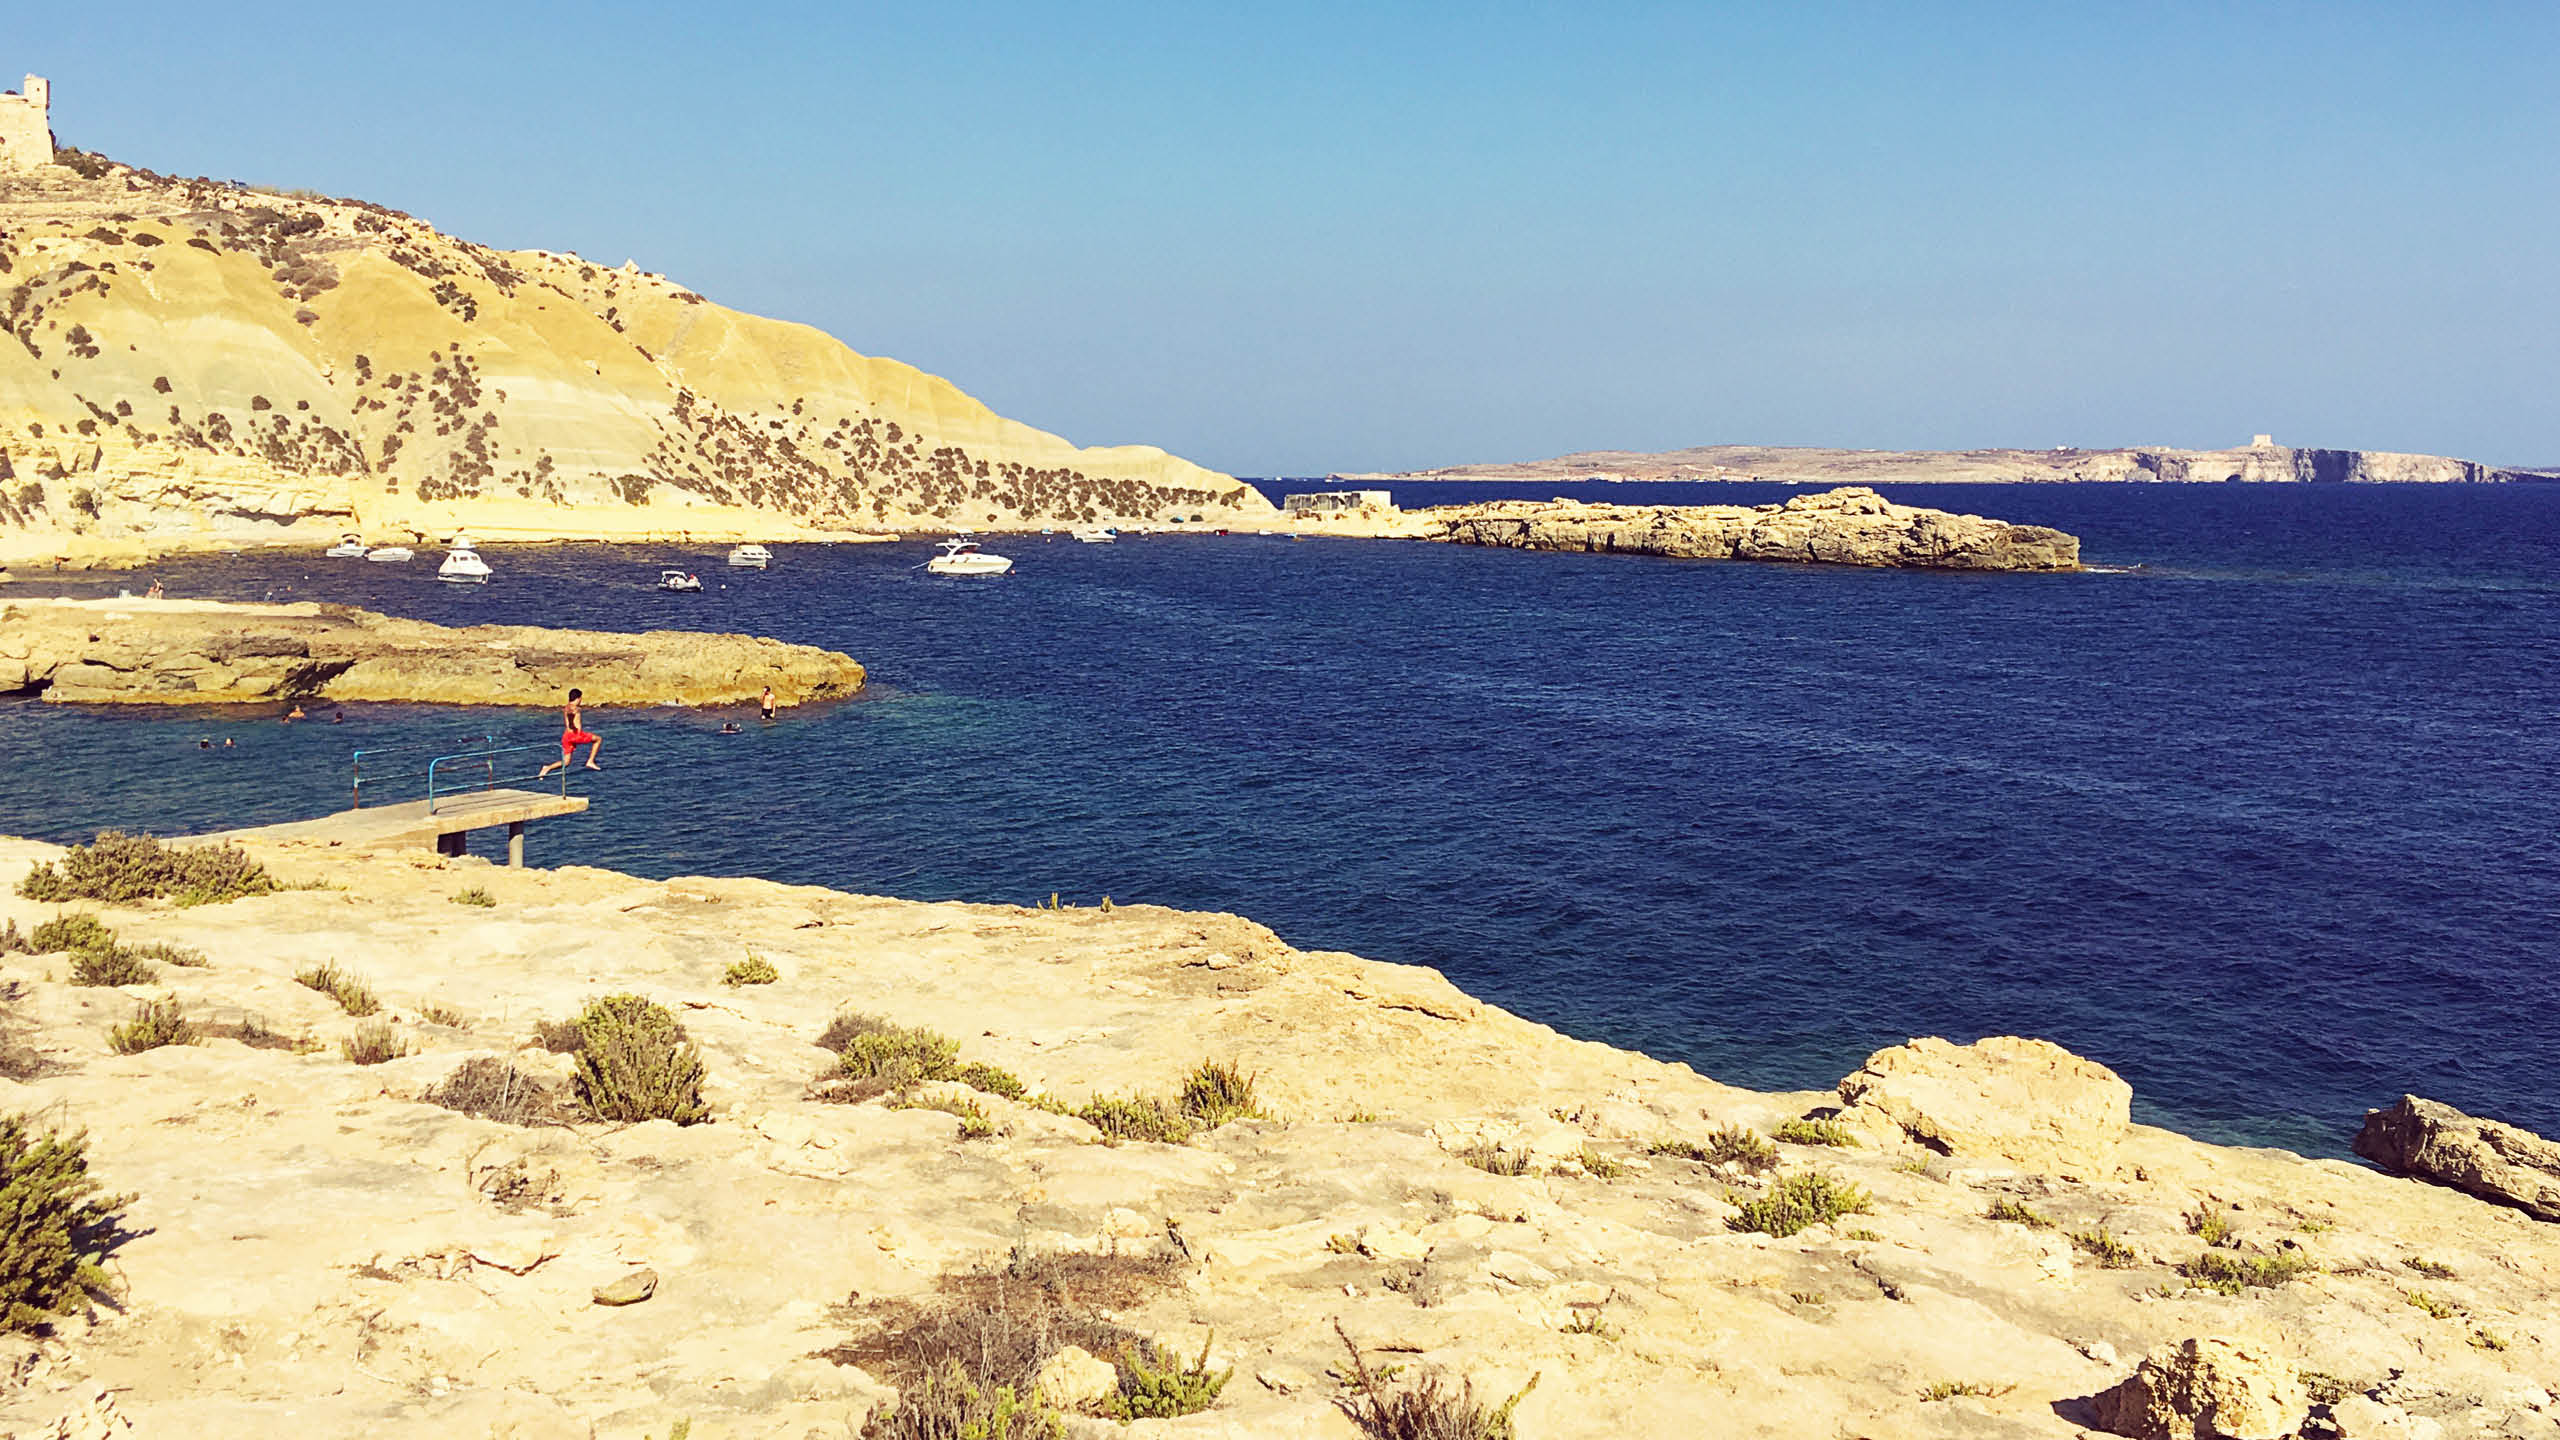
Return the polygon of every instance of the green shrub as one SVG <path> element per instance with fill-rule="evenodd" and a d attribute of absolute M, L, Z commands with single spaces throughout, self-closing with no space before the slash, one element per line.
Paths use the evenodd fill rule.
<path fill-rule="evenodd" d="M 2033 1229 L 2054 1229 L 2055 1222 L 2022 1202 L 2004 1198 L 1994 1202 L 1986 1212 L 1986 1219 L 2017 1224 Z"/>
<path fill-rule="evenodd" d="M 1819 1172 L 1800 1172 L 1781 1178 L 1766 1196 L 1741 1204 L 1739 1214 L 1726 1222 L 1735 1231 L 1764 1233 L 1780 1238 L 1790 1237 L 1815 1224 L 1831 1223 L 1844 1215 L 1865 1212 L 1871 1207 L 1871 1198 L 1863 1189 Z"/>
<path fill-rule="evenodd" d="M 465 1028 L 468 1023 L 467 1017 L 457 1009 L 439 1002 L 430 1002 L 419 1007 L 418 1017 L 421 1022 L 448 1028 Z"/>
<path fill-rule="evenodd" d="M 203 952 L 165 942 L 148 942 L 137 946 L 123 947 L 125 953 L 143 961 L 156 961 L 186 968 L 207 968 L 210 962 Z"/>
<path fill-rule="evenodd" d="M 1036 1394 L 1025 1400 L 1010 1386 L 987 1387 L 973 1382 L 959 1361 L 953 1360 L 937 1371 L 929 1371 L 901 1389 L 888 1412 L 864 1431 L 867 1440 L 1059 1440 L 1064 1431 L 1058 1413 L 1043 1404 Z"/>
<path fill-rule="evenodd" d="M 1018 1077 L 998 1067 L 976 1062 L 961 1064 L 953 1073 L 951 1078 L 974 1089 L 1016 1101 L 1025 1100 L 1029 1093 L 1028 1087 Z"/>
<path fill-rule="evenodd" d="M 234 845 L 169 847 L 152 838 L 109 830 L 100 832 L 90 846 L 74 846 L 58 861 L 36 865 L 21 882 L 18 893 L 28 898 L 49 901 L 88 900 L 115 903 L 174 896 L 181 905 L 194 905 L 274 892 L 280 887 L 258 862 Z"/>
<path fill-rule="evenodd" d="M 1528 1383 L 1497 1407 L 1488 1407 L 1476 1398 L 1471 1380 L 1462 1380 L 1456 1389 L 1449 1388 L 1436 1374 L 1427 1373 L 1389 1390 L 1387 1383 L 1397 1372 L 1371 1370 L 1338 1319 L 1333 1324 L 1350 1357 L 1347 1393 L 1334 1402 L 1370 1440 L 1515 1440 L 1513 1414 L 1518 1404 L 1535 1389 L 1543 1374 L 1534 1374 Z"/>
<path fill-rule="evenodd" d="M 113 930 L 89 914 L 62 915 L 39 924 L 34 931 L 30 943 L 34 953 L 64 953 L 77 954 L 89 951 L 112 951 L 117 944 Z"/>
<path fill-rule="evenodd" d="M 350 1016 L 361 1018 L 375 1014 L 380 1008 L 378 999 L 368 986 L 330 961 L 317 966 L 307 967 L 295 975 L 296 982 L 304 987 L 329 996 Z"/>
<path fill-rule="evenodd" d="M 1526 1152 L 1506 1151 L 1496 1142 L 1482 1139 L 1456 1152 L 1461 1161 L 1473 1167 L 1498 1176 L 1514 1177 L 1528 1174 L 1532 1165 Z"/>
<path fill-rule="evenodd" d="M 151 983 L 157 972 L 130 950 L 119 947 L 74 952 L 70 967 L 71 984 L 86 986 L 115 987 Z"/>
<path fill-rule="evenodd" d="M 2460 1313 L 2459 1307 L 2438 1298 L 2423 1290 L 2416 1290 L 2404 1293 L 2404 1300 L 2433 1319 L 2444 1320 L 2456 1318 Z M 2238 1293 L 2235 1286 L 2229 1293 Z"/>
<path fill-rule="evenodd" d="M 27 953 L 38 953 L 32 941 L 18 926 L 12 917 L 0 926 L 0 955 Z"/>
<path fill-rule="evenodd" d="M 598 1119 L 618 1121 L 668 1120 L 689 1125 L 709 1118 L 700 1092 L 704 1069 L 698 1050 L 669 1010 L 633 994 L 618 994 L 594 1001 L 578 1019 L 581 1042 L 575 1063 L 574 1084 L 579 1101 Z"/>
<path fill-rule="evenodd" d="M 1679 1139 L 1658 1140 L 1648 1146 L 1647 1154 L 1707 1163 L 1730 1163 L 1753 1172 L 1763 1172 L 1775 1168 L 1779 1155 L 1774 1146 L 1745 1126 L 1727 1125 L 1714 1130 L 1705 1144 Z"/>
<path fill-rule="evenodd" d="M 960 1122 L 959 1138 L 965 1141 L 986 1138 L 995 1134 L 995 1126 L 975 1100 L 962 1096 L 935 1095 L 899 1100 L 889 1108 L 935 1110 L 951 1115 Z"/>
<path fill-rule="evenodd" d="M 1771 1132 L 1779 1142 L 1809 1146 L 1854 1147 L 1859 1144 L 1852 1132 L 1832 1121 L 1799 1118 L 1786 1121 Z"/>
<path fill-rule="evenodd" d="M 2221 1250 L 2208 1250 L 2177 1268 L 2192 1286 L 2236 1297 L 2244 1287 L 2273 1288 L 2318 1270 L 2318 1264 L 2301 1252 L 2285 1252 L 2272 1256 L 2241 1257 Z"/>
<path fill-rule="evenodd" d="M 2013 1384 L 1998 1385 L 1977 1381 L 1956 1381 L 1940 1380 L 1921 1392 L 1919 1398 L 1925 1402 L 1936 1402 L 1965 1397 L 1996 1398 L 2006 1395 L 2018 1388 Z"/>
<path fill-rule="evenodd" d="M 1198 1358 L 1187 1365 L 1177 1356 L 1165 1364 L 1153 1354 L 1153 1346 L 1142 1344 L 1125 1348 L 1118 1359 L 1120 1389 L 1104 1403 L 1109 1413 L 1124 1422 L 1138 1419 L 1173 1418 L 1198 1412 L 1212 1405 L 1233 1373 L 1233 1368 L 1213 1373 L 1207 1366 L 1215 1332 L 1210 1333 Z"/>
<path fill-rule="evenodd" d="M 576 1054 L 583 1045 L 583 1037 L 577 1021 L 573 1019 L 560 1021 L 536 1021 L 533 1043 L 551 1054 Z"/>
<path fill-rule="evenodd" d="M 186 1019 L 176 999 L 139 1001 L 133 1018 L 110 1031 L 110 1046 L 117 1054 L 134 1054 L 168 1045 L 192 1045 L 200 1038 L 197 1028 Z"/>
<path fill-rule="evenodd" d="M 1180 1110 L 1203 1128 L 1215 1128 L 1234 1119 L 1259 1117 L 1253 1078 L 1232 1064 L 1211 1061 L 1203 1063 L 1186 1079 L 1178 1101 Z"/>
<path fill-rule="evenodd" d="M 1622 1177 L 1625 1172 L 1625 1165 L 1603 1154 L 1587 1143 L 1583 1147 L 1578 1159 L 1583 1170 L 1593 1178 L 1605 1181 Z"/>
<path fill-rule="evenodd" d="M 2102 1228 L 2096 1231 L 2074 1232 L 2068 1237 L 2075 1247 L 2095 1258 L 2103 1268 L 2114 1269 L 2132 1268 L 2141 1262 L 2135 1249 Z"/>
<path fill-rule="evenodd" d="M 2187 1230 L 2209 1246 L 2222 1246 L 2232 1241 L 2232 1229 L 2226 1216 L 2217 1212 L 2200 1209 L 2185 1216 Z"/>
<path fill-rule="evenodd" d="M 723 978 L 723 984 L 733 987 L 776 983 L 781 978 L 778 970 L 766 959 L 751 952 L 747 957 L 728 966 Z"/>
<path fill-rule="evenodd" d="M 359 1025 L 341 1044 L 342 1052 L 349 1061 L 361 1066 L 375 1065 L 402 1058 L 410 1053 L 409 1047 L 390 1022 L 385 1020 Z"/>
<path fill-rule="evenodd" d="M 88 1172 L 85 1135 L 36 1130 L 24 1116 L 0 1115 L 0 1330 L 22 1332 L 42 1328 L 53 1316 L 70 1313 L 91 1297 L 113 1293 L 103 1265 L 109 1253 L 126 1238 L 121 1215 L 134 1197 L 104 1195 Z"/>
<path fill-rule="evenodd" d="M 851 1079 L 877 1079 L 897 1088 L 951 1077 L 955 1070 L 959 1042 L 922 1027 L 900 1026 L 876 1016 L 847 1011 L 832 1022 L 819 1043 L 839 1053 L 839 1075 Z"/>
<path fill-rule="evenodd" d="M 482 908 L 494 908 L 497 902 L 483 886 L 473 886 L 456 893 L 450 898 L 452 903 L 466 906 Z"/>
<path fill-rule="evenodd" d="M 1194 1130 L 1191 1121 L 1175 1107 L 1156 1097 L 1138 1096 L 1123 1098 L 1097 1096 L 1073 1113 L 1099 1129 L 1107 1141 L 1114 1143 L 1126 1140 L 1178 1144 L 1188 1142 Z"/>

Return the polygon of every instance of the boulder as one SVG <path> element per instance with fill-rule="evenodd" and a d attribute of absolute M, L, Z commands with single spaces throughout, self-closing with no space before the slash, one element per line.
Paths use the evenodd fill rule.
<path fill-rule="evenodd" d="M 2511 1125 L 2471 1115 L 2443 1103 L 2406 1095 L 2392 1107 L 2370 1111 L 2352 1145 L 2355 1153 L 2390 1171 L 2462 1190 L 2516 1208 L 2544 1221 L 2560 1221 L 2560 1143 Z"/>
<path fill-rule="evenodd" d="M 2129 1124 L 2130 1086 L 2110 1070 L 2043 1040 L 1993 1036 L 1963 1047 L 1933 1036 L 1879 1051 L 1839 1085 L 1845 1124 L 1874 1133 L 1895 1131 L 1950 1156 L 2004 1160 L 2029 1169 L 2074 1176 L 2102 1175 L 2112 1168 L 2114 1151 Z"/>
<path fill-rule="evenodd" d="M 2309 1401 L 2295 1368 L 2261 1346 L 2216 1337 L 2187 1340 L 2165 1358 L 2145 1359 L 2130 1378 L 2094 1398 L 2095 1415 L 2101 1429 L 2136 1440 L 2273 1440 L 2293 1434 L 2307 1417 Z"/>
<path fill-rule="evenodd" d="M 1118 1390 L 1118 1372 L 1113 1365 L 1076 1346 L 1066 1346 L 1050 1358 L 1037 1373 L 1034 1386 L 1056 1408 L 1076 1410 L 1099 1402 Z"/>

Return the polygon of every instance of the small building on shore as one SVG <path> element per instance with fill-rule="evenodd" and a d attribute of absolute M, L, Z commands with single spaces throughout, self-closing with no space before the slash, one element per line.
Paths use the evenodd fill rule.
<path fill-rule="evenodd" d="M 1283 512 L 1293 515 L 1316 515 L 1372 508 L 1384 510 L 1393 508 L 1391 492 L 1386 490 L 1351 490 L 1345 491 L 1297 493 L 1285 496 Z"/>
<path fill-rule="evenodd" d="M 49 84 L 43 77 L 27 75 L 22 92 L 0 93 L 0 172 L 30 171 L 54 165 L 54 142 L 49 126 Z"/>

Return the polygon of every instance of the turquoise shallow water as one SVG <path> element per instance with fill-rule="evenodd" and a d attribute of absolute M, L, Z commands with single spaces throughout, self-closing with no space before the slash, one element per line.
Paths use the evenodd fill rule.
<path fill-rule="evenodd" d="M 1895 497 L 2072 528 L 2109 573 L 2061 577 L 1940 575 L 1191 535 L 1096 547 L 1004 537 L 1017 572 L 991 583 L 925 577 L 926 545 L 784 549 L 773 572 L 730 575 L 712 550 L 497 546 L 486 589 L 437 587 L 431 571 L 254 554 L 163 567 L 177 594 L 331 598 L 439 620 L 744 630 L 845 649 L 873 668 L 870 695 L 723 738 L 717 713 L 598 711 L 608 773 L 579 781 L 596 813 L 535 829 L 536 861 L 601 863 L 648 874 L 745 873 L 920 897 L 1136 899 L 1251 914 L 1295 942 L 1438 966 L 1470 990 L 1540 1020 L 1754 1085 L 1826 1086 L 1877 1046 L 1917 1034 L 2044 1034 L 2126 1073 L 2143 1117 L 2210 1136 L 2340 1154 L 2363 1109 L 2408 1089 L 2560 1133 L 2553 932 L 2560 919 L 2560 488 L 1926 487 Z M 339 728 L 234 711 L 112 712 L 0 700 L 0 831 L 71 839 L 106 824 L 171 832 L 312 814 L 343 803 L 351 745 L 498 731 L 537 743 L 557 729 L 548 713 L 355 706 Z M 1768 499 L 1778 487 L 1598 486 L 1607 498 Z M 718 589 L 694 598 L 648 590 L 660 562 L 695 564 Z M 28 591 L 111 589 L 133 577 L 64 577 Z"/>

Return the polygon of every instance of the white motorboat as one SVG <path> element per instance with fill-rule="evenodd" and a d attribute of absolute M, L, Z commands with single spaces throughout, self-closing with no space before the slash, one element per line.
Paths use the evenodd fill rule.
<path fill-rule="evenodd" d="M 1008 558 L 983 552 L 976 542 L 963 539 L 941 541 L 940 547 L 943 553 L 932 558 L 925 566 L 929 573 L 947 575 L 995 575 L 1009 572 L 1013 562 Z"/>
<path fill-rule="evenodd" d="M 467 540 L 457 538 L 439 567 L 437 577 L 441 582 L 467 584 L 486 584 L 492 573 L 491 569 Z"/>
<path fill-rule="evenodd" d="M 704 589 L 703 583 L 694 575 L 684 570 L 671 568 L 662 570 L 661 575 L 656 587 L 659 591 L 675 593 L 688 593 L 699 592 Z"/>
<path fill-rule="evenodd" d="M 727 564 L 733 568 L 748 568 L 764 571 L 772 563 L 773 555 L 769 548 L 761 544 L 747 543 L 735 547 L 728 553 Z"/>
<path fill-rule="evenodd" d="M 360 535 L 353 533 L 344 534 L 340 543 L 327 549 L 324 553 L 329 558 L 354 558 L 361 559 L 367 557 L 368 549 Z"/>
<path fill-rule="evenodd" d="M 399 546 L 388 546 L 371 549 L 363 556 L 368 562 L 383 563 L 405 563 L 414 558 L 414 552 L 408 548 Z"/>
<path fill-rule="evenodd" d="M 1104 544 L 1116 542 L 1119 533 L 1116 529 L 1109 527 L 1096 527 L 1073 532 L 1073 538 L 1080 542 L 1092 544 Z"/>

